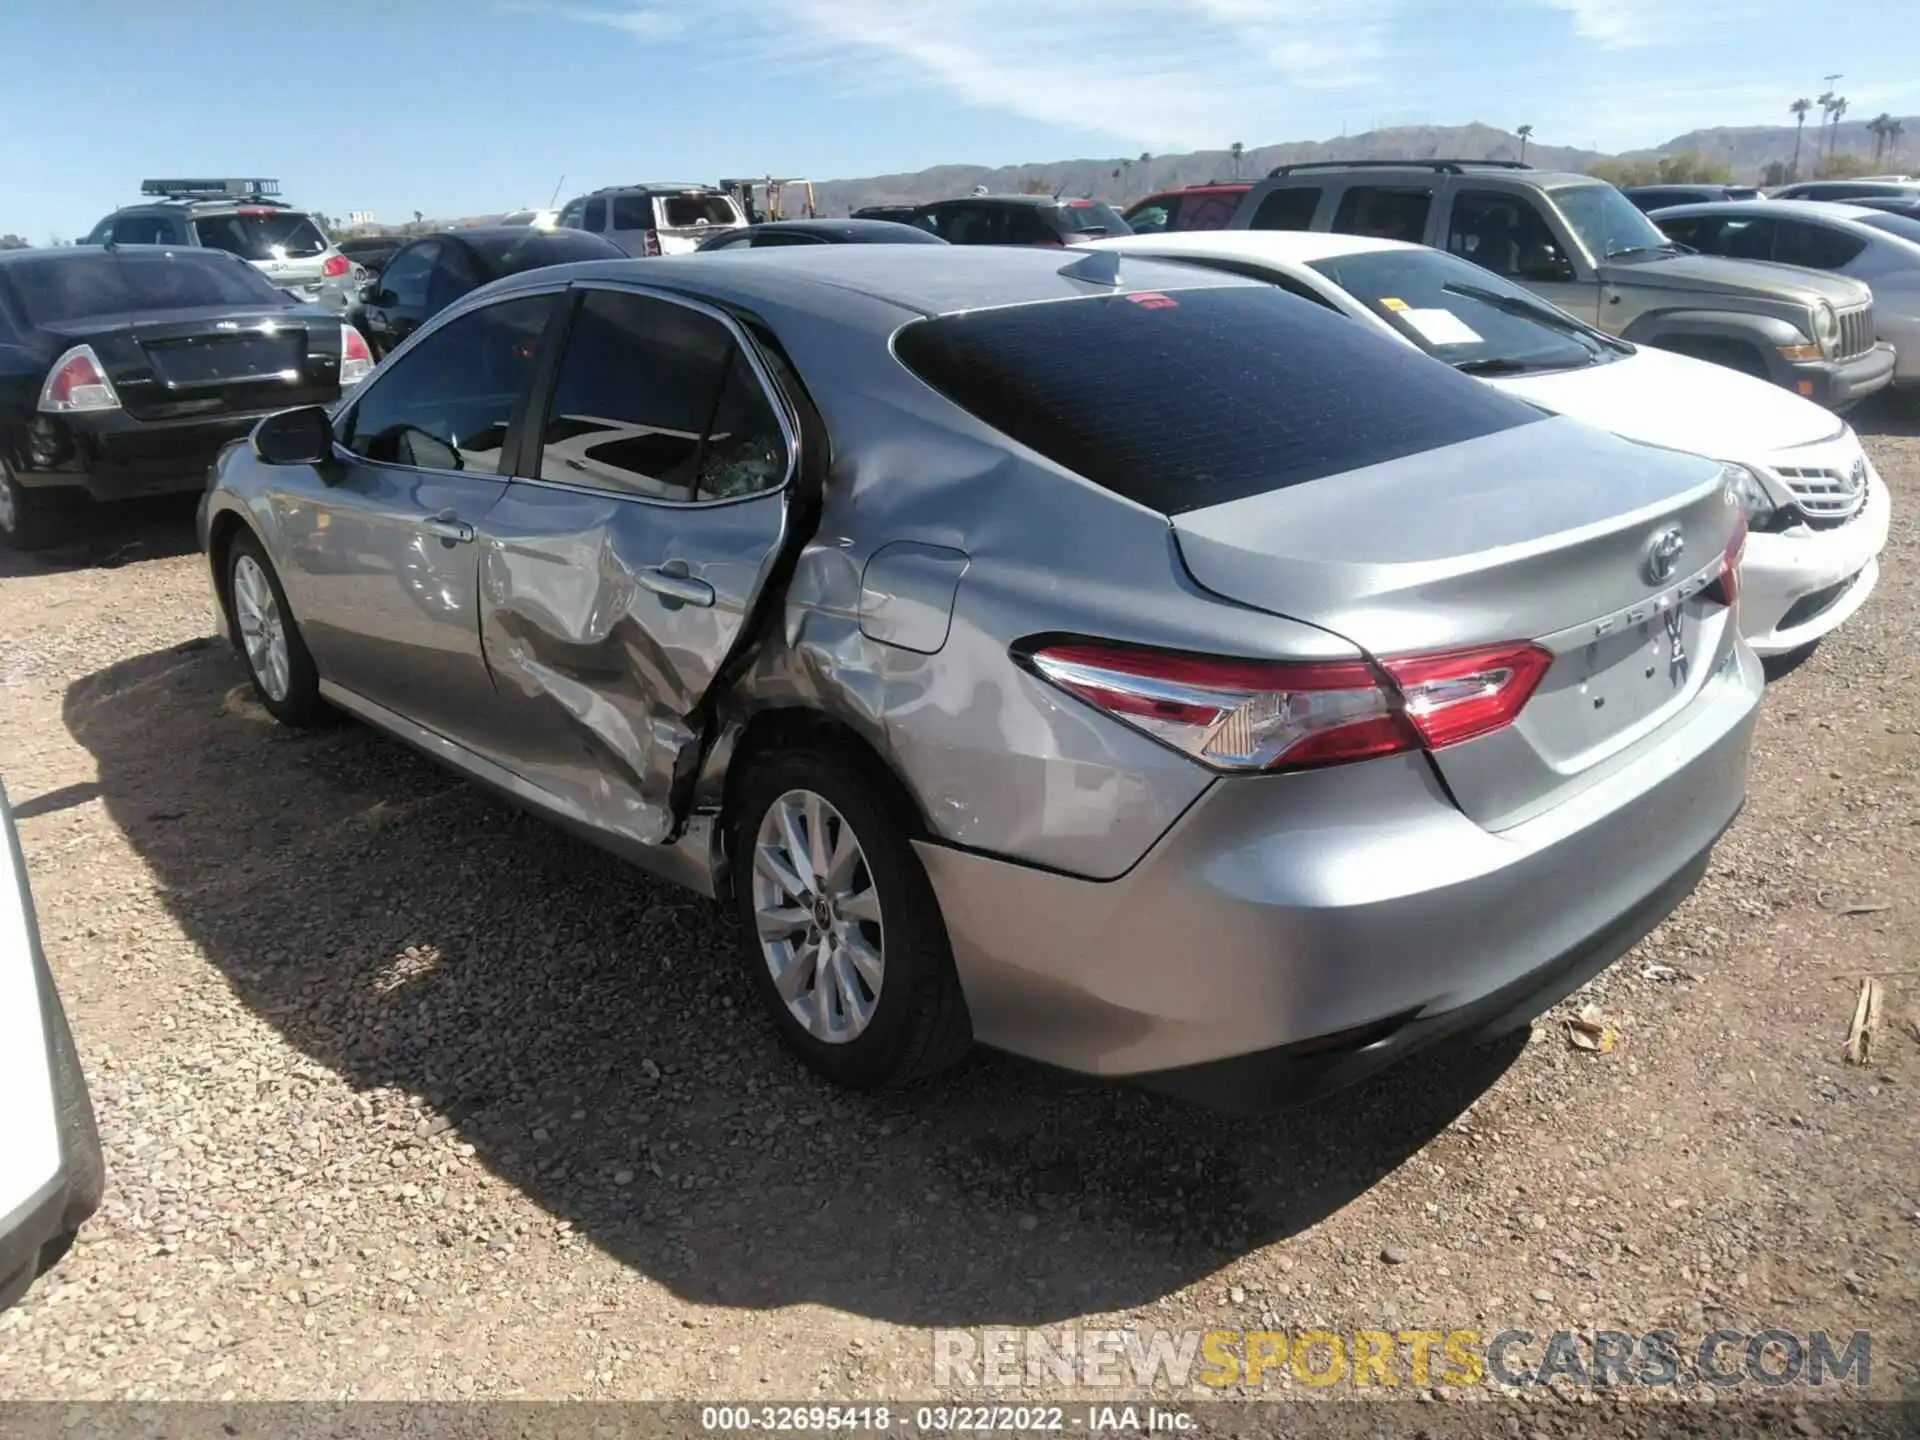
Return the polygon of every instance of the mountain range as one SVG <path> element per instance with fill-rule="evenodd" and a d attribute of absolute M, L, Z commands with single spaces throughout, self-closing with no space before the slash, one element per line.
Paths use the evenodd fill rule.
<path fill-rule="evenodd" d="M 1110 160 L 1088 159 L 994 167 L 949 164 L 911 173 L 815 182 L 816 199 L 823 214 L 839 214 L 867 205 L 916 202 L 969 193 L 978 184 L 998 194 L 1044 184 L 1052 191 L 1115 200 L 1132 200 L 1156 191 L 1218 179 L 1263 177 L 1276 165 L 1366 159 L 1421 159 L 1441 157 L 1518 160 L 1523 157 L 1521 136 L 1477 121 L 1468 125 L 1399 127 L 1316 141 L 1289 142 L 1246 149 L 1237 164 L 1228 149 Z M 1756 182 L 1768 161 L 1793 159 L 1796 129 L 1794 125 L 1702 128 L 1677 137 L 1660 146 L 1613 155 L 1592 149 L 1527 142 L 1523 158 L 1538 168 L 1583 171 L 1603 160 L 1649 160 L 1689 152 L 1728 164 L 1737 179 Z M 1832 139 L 1836 151 L 1872 159 L 1876 140 L 1864 122 L 1843 121 Z M 1920 170 L 1920 117 L 1906 117 L 1899 143 L 1907 164 Z M 1809 168 L 1819 127 L 1810 123 L 1802 139 L 1802 170 Z M 1895 157 L 1883 155 L 1880 162 L 1891 171 L 1901 168 Z"/>
<path fill-rule="evenodd" d="M 1263 177 L 1277 165 L 1321 161 L 1437 158 L 1522 159 L 1523 143 L 1518 134 L 1474 121 L 1468 125 L 1395 127 L 1317 141 L 1286 142 L 1246 149 L 1237 160 L 1227 149 L 1158 156 L 1074 160 L 1001 166 L 950 164 L 908 173 L 813 182 L 819 213 L 832 216 L 870 205 L 915 203 L 968 194 L 978 185 L 998 194 L 1043 186 L 1050 192 L 1128 202 L 1161 190 L 1219 179 Z M 1769 161 L 1789 162 L 1796 152 L 1794 125 L 1699 128 L 1658 146 L 1620 153 L 1527 141 L 1523 158 L 1538 168 L 1585 172 L 1601 160 L 1646 161 L 1689 152 L 1728 164 L 1737 180 L 1756 183 Z M 1815 119 L 1801 137 L 1801 170 L 1807 174 L 1830 138 L 1835 151 L 1873 160 L 1876 140 L 1865 121 L 1844 121 L 1831 136 Z M 1878 162 L 1887 171 L 1920 170 L 1920 117 L 1903 117 L 1897 153 L 1882 154 Z M 395 231 L 490 223 L 498 214 L 380 228 Z"/>

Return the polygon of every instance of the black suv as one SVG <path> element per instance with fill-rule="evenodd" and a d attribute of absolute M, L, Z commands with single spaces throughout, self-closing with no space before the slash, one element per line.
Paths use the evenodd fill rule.
<path fill-rule="evenodd" d="M 1063 246 L 1133 233 L 1126 221 L 1106 203 L 1090 199 L 1063 199 L 1042 195 L 988 195 L 938 201 L 917 207 L 911 222 L 953 245 Z"/>
<path fill-rule="evenodd" d="M 119 209 L 99 222 L 85 239 L 86 244 L 197 246 L 227 251 L 249 262 L 273 283 L 299 301 L 344 311 L 357 293 L 352 264 L 333 244 L 312 215 L 281 201 L 279 181 L 253 178 L 194 178 L 144 180 L 140 192 L 151 199 Z"/>

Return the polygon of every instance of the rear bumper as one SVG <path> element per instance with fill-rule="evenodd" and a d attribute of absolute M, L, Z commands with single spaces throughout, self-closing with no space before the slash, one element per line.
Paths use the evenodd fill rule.
<path fill-rule="evenodd" d="M 141 421 L 119 413 L 69 418 L 59 423 L 49 444 L 35 440 L 35 447 L 53 463 L 40 463 L 14 472 L 22 487 L 83 490 L 98 501 L 117 501 L 164 494 L 197 492 L 206 486 L 209 467 L 225 444 L 248 435 L 258 421 L 273 410 L 183 420 Z"/>
<path fill-rule="evenodd" d="M 1837 627 L 1863 606 L 1878 583 L 1878 558 L 1889 537 L 1891 502 L 1885 483 L 1872 476 L 1866 502 L 1858 516 L 1837 528 L 1796 534 L 1750 533 L 1741 567 L 1740 622 L 1743 635 L 1757 654 L 1767 658 L 1790 652 L 1814 642 Z"/>
<path fill-rule="evenodd" d="M 1422 1045 L 1454 1033 L 1522 1023 L 1611 962 L 1682 900 L 1745 798 L 1748 749 L 1763 681 L 1753 654 L 1740 646 L 1659 748 L 1543 816 L 1497 833 L 1480 829 L 1451 803 L 1425 756 L 1400 756 L 1313 773 L 1217 781 L 1130 873 L 1112 882 L 1087 881 L 929 844 L 920 849 L 946 917 L 976 1036 L 985 1043 L 1077 1071 L 1131 1079 L 1252 1111 L 1350 1083 Z"/>
<path fill-rule="evenodd" d="M 1882 342 L 1852 360 L 1840 362 L 1787 363 L 1781 381 L 1784 386 L 1833 410 L 1848 408 L 1885 388 L 1895 379 L 1896 355 L 1893 345 Z"/>

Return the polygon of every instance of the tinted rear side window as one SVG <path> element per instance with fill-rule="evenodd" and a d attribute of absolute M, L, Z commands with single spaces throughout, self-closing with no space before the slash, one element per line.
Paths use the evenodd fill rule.
<path fill-rule="evenodd" d="M 896 354 L 916 375 L 987 424 L 1070 470 L 1152 510 L 1174 514 L 1244 498 L 1464 441 L 1542 418 L 1542 413 L 1343 317 L 1273 288 L 1229 288 L 1089 298 L 987 310 L 917 322 L 896 337 Z"/>
<path fill-rule="evenodd" d="M 35 255 L 18 259 L 0 269 L 28 323 L 37 326 L 97 315 L 159 311 L 206 306 L 286 307 L 294 303 L 258 272 L 225 256 L 188 251 L 124 251 Z"/>
<path fill-rule="evenodd" d="M 1322 193 L 1320 187 L 1296 186 L 1273 191 L 1262 200 L 1250 222 L 1250 228 L 1301 231 L 1310 230 Z"/>

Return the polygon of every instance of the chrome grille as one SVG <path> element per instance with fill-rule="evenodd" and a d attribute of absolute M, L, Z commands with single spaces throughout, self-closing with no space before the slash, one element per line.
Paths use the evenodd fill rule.
<path fill-rule="evenodd" d="M 1865 353 L 1873 347 L 1875 337 L 1872 306 L 1838 313 L 1839 331 L 1837 359 L 1849 359 Z"/>
<path fill-rule="evenodd" d="M 1780 466 L 1775 471 L 1792 493 L 1800 509 L 1813 521 L 1848 519 L 1864 506 L 1868 485 L 1867 463 L 1864 457 L 1856 457 L 1847 469 Z"/>

